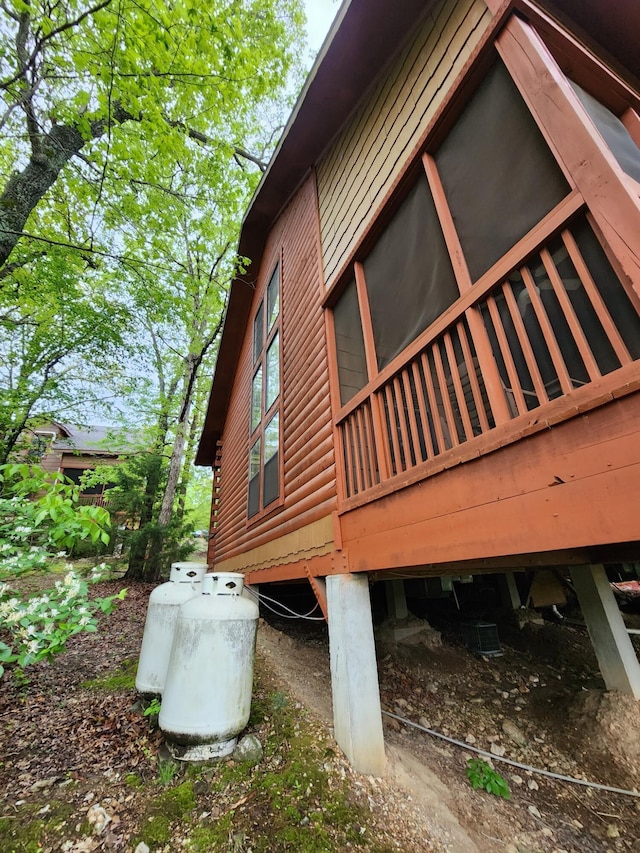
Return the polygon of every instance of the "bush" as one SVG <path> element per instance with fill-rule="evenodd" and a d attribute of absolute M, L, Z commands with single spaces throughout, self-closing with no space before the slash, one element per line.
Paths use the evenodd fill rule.
<path fill-rule="evenodd" d="M 110 515 L 104 508 L 78 505 L 79 491 L 60 474 L 51 474 L 38 467 L 25 464 L 8 464 L 0 466 L 0 620 L 4 626 L 0 641 L 0 677 L 8 664 L 19 670 L 60 651 L 70 636 L 83 631 L 95 631 L 97 627 L 97 614 L 110 612 L 118 599 L 124 597 L 125 590 L 117 596 L 88 600 L 89 583 L 101 579 L 105 564 L 93 570 L 88 580 L 81 579 L 67 562 L 65 577 L 43 595 L 29 597 L 12 590 L 11 583 L 27 573 L 40 572 L 48 568 L 52 560 L 63 558 L 78 542 L 109 543 Z"/>

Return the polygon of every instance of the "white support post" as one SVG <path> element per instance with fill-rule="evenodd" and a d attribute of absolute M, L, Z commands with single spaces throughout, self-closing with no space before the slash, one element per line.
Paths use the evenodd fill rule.
<path fill-rule="evenodd" d="M 623 620 L 603 566 L 595 565 L 570 568 L 570 573 L 579 602 L 607 689 L 632 695 L 636 699 L 640 699 L 640 665 Z"/>
<path fill-rule="evenodd" d="M 399 620 L 405 619 L 409 616 L 403 580 L 396 579 L 385 582 L 385 590 L 388 618 Z"/>
<path fill-rule="evenodd" d="M 365 574 L 328 575 L 326 585 L 327 597 L 334 726 L 335 738 L 356 771 L 370 775 L 379 776 L 384 772 L 385 758 L 377 668 L 368 580 Z"/>
<path fill-rule="evenodd" d="M 500 576 L 501 595 L 504 606 L 513 610 L 517 610 L 521 607 L 522 603 L 516 583 L 514 572 L 510 571 L 505 573 Z"/>

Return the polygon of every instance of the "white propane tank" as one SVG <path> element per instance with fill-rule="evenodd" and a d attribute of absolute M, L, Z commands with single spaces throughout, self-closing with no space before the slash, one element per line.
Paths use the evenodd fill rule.
<path fill-rule="evenodd" d="M 169 581 L 155 588 L 150 595 L 135 684 L 137 691 L 145 695 L 157 695 L 162 693 L 164 689 L 168 664 L 180 605 L 200 593 L 203 578 L 208 567 L 206 563 L 192 562 L 177 562 L 172 564 Z"/>
<path fill-rule="evenodd" d="M 181 606 L 175 632 L 158 724 L 169 741 L 180 746 L 174 749 L 174 754 L 184 760 L 204 760 L 222 757 L 231 753 L 236 745 L 237 736 L 247 724 L 250 714 L 258 608 L 257 604 L 243 595 L 243 575 L 235 573 L 209 573 L 203 579 L 202 594 Z"/>

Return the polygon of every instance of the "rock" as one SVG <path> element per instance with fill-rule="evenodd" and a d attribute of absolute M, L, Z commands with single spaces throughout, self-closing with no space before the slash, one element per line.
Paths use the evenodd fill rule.
<path fill-rule="evenodd" d="M 469 733 L 468 733 L 465 738 L 465 742 L 469 744 L 472 744 L 476 743 L 476 739 L 473 734 Z"/>
<path fill-rule="evenodd" d="M 150 853 L 150 849 L 147 844 L 143 843 L 145 842 L 140 842 L 135 849 L 134 853 Z"/>
<path fill-rule="evenodd" d="M 530 805 L 528 808 L 529 813 L 533 816 L 539 818 L 541 818 L 541 814 L 535 805 Z"/>
<path fill-rule="evenodd" d="M 537 782 L 535 780 L 531 779 L 528 782 L 528 786 L 529 790 L 539 790 L 539 786 Z"/>
<path fill-rule="evenodd" d="M 528 744 L 528 739 L 517 725 L 509 719 L 505 719 L 502 723 L 502 731 L 515 743 L 520 747 L 524 747 Z"/>
<path fill-rule="evenodd" d="M 263 748 L 258 738 L 254 735 L 245 735 L 238 743 L 232 755 L 233 760 L 238 762 L 247 763 L 254 765 L 258 763 L 263 757 Z"/>
<path fill-rule="evenodd" d="M 498 757 L 503 757 L 506 751 L 505 747 L 497 744 L 498 743 L 491 743 L 490 748 L 490 752 L 494 755 Z"/>
<path fill-rule="evenodd" d="M 524 780 L 518 775 L 512 775 L 511 780 L 514 784 L 519 786 L 523 784 Z"/>
<path fill-rule="evenodd" d="M 53 776 L 36 782 L 30 787 L 30 791 L 34 791 L 43 790 L 52 786 L 61 776 Z"/>
<path fill-rule="evenodd" d="M 101 805 L 96 803 L 90 806 L 86 816 L 89 823 L 93 825 L 95 834 L 101 834 L 107 825 L 112 819 Z"/>
<path fill-rule="evenodd" d="M 618 838 L 620 835 L 618 828 L 613 824 L 608 824 L 606 832 L 608 838 Z"/>

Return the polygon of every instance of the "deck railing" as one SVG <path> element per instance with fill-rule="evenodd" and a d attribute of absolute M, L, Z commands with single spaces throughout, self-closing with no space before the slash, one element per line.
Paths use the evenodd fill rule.
<path fill-rule="evenodd" d="M 420 348 L 410 347 L 406 361 L 383 373 L 354 398 L 353 404 L 344 408 L 337 423 L 344 468 L 344 495 L 349 500 L 493 429 L 498 422 L 522 416 L 640 357 L 640 323 L 637 299 L 618 281 L 584 214 L 528 255 L 522 265 L 491 285 L 479 287 L 477 301 L 465 299 L 444 330 L 434 323 L 435 335 L 430 339 L 428 329 Z M 487 375 L 499 373 L 500 406 L 491 406 Z M 479 333 L 491 348 L 475 348 Z"/>
<path fill-rule="evenodd" d="M 83 505 L 105 507 L 109 505 L 109 498 L 104 494 L 89 495 L 87 494 L 81 494 L 79 497 L 78 504 Z"/>

